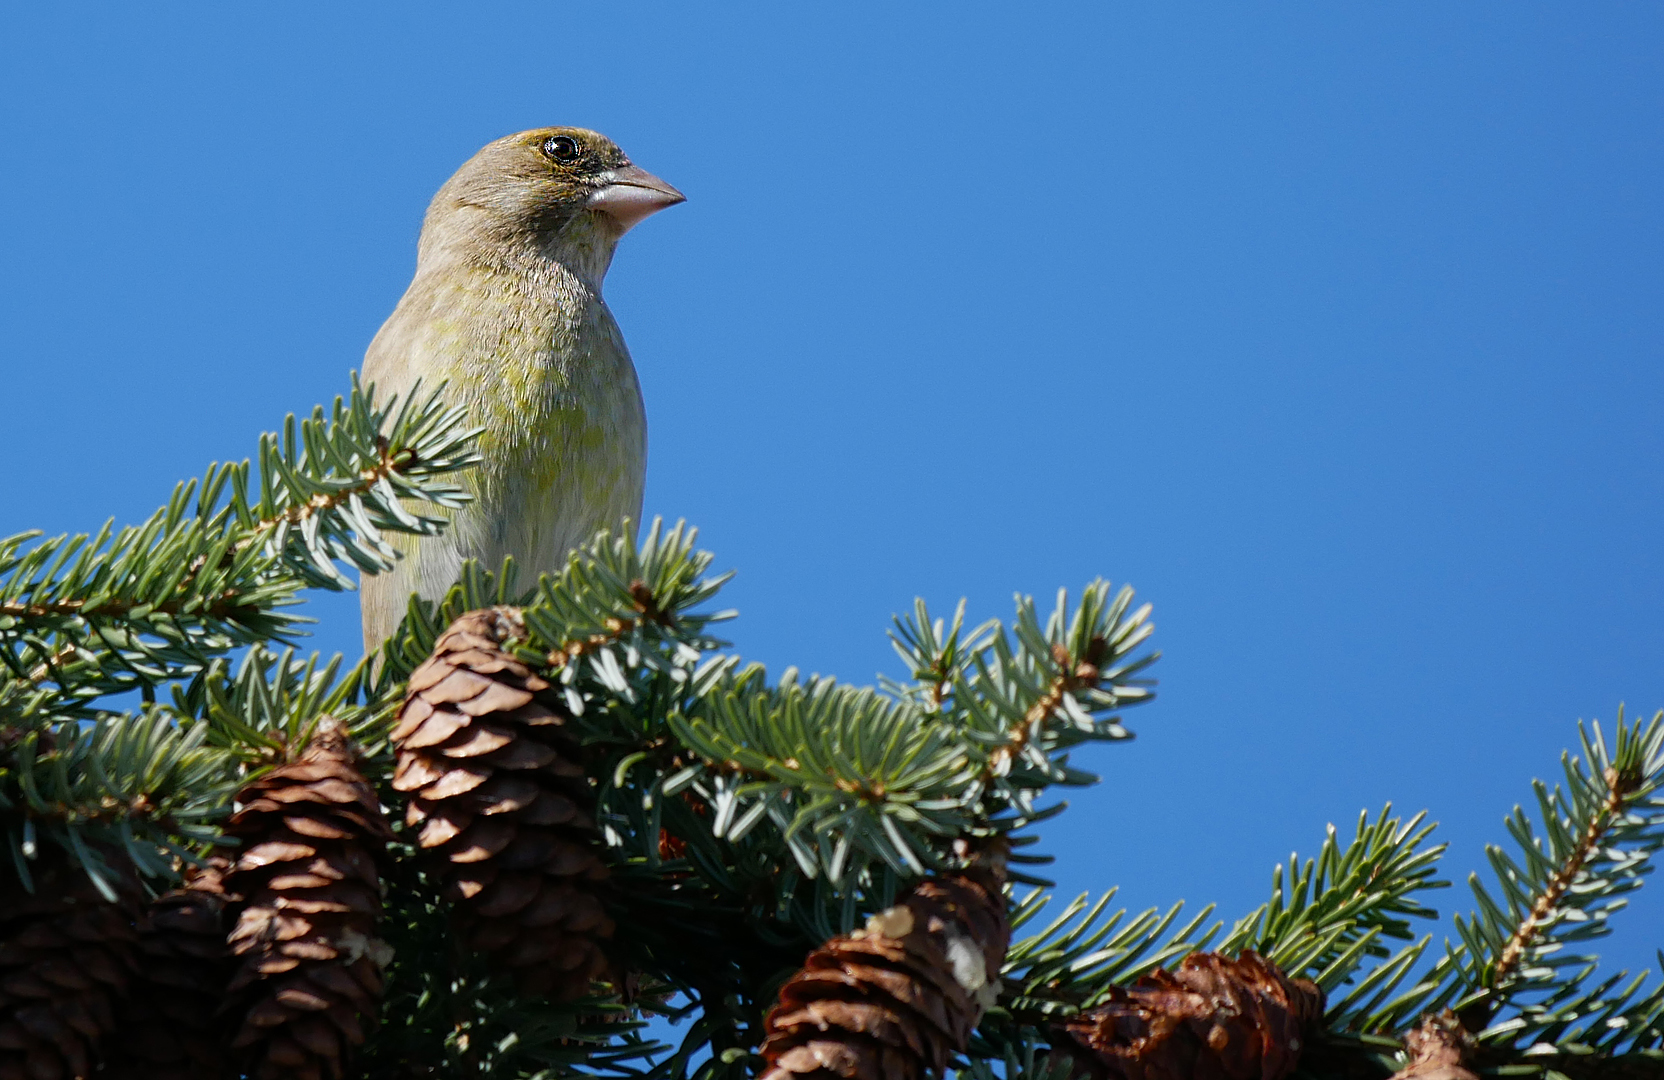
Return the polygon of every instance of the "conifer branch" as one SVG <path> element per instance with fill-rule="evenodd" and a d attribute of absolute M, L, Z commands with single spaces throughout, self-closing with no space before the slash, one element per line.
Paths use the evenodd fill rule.
<path fill-rule="evenodd" d="M 1436 826 L 1424 823 L 1425 811 L 1406 821 L 1391 815 L 1390 804 L 1371 820 L 1367 812 L 1360 814 L 1353 838 L 1342 848 L 1332 824 L 1316 859 L 1301 860 L 1291 853 L 1286 875 L 1281 863 L 1274 869 L 1271 900 L 1236 924 L 1218 948 L 1229 956 L 1250 948 L 1293 977 L 1308 976 L 1330 993 L 1350 980 L 1367 959 L 1390 956 L 1381 939 L 1413 940 L 1410 918 L 1435 919 L 1437 912 L 1419 902 L 1418 893 L 1450 886 L 1434 874 L 1446 845 L 1422 846 Z M 1332 1022 L 1344 1024 L 1348 1012 L 1331 1010 Z"/>
<path fill-rule="evenodd" d="M 1527 949 L 1538 942 L 1560 902 L 1593 855 L 1608 841 L 1613 825 L 1644 778 L 1632 770 L 1624 773 L 1608 765 L 1601 773 L 1607 789 L 1604 801 L 1596 815 L 1585 826 L 1582 837 L 1563 857 L 1560 864 L 1543 883 L 1540 893 L 1508 939 L 1497 958 L 1488 981 L 1495 988 L 1506 987 L 1513 979 Z"/>
<path fill-rule="evenodd" d="M 1095 687 L 1099 677 L 1098 662 L 1107 650 L 1107 641 L 1096 637 L 1090 641 L 1084 658 L 1078 663 L 1072 663 L 1067 649 L 1061 644 L 1053 643 L 1050 652 L 1059 670 L 1041 695 L 1023 715 L 1022 722 L 1011 731 L 1007 740 L 991 753 L 985 766 L 985 775 L 990 780 L 1008 770 L 1013 759 L 1036 738 L 1043 725 L 1062 707 L 1066 697 L 1085 687 Z"/>
<path fill-rule="evenodd" d="M 984 1024 L 984 1036 L 1008 1045 L 1016 1033 L 1013 1025 L 1040 1028 L 1100 1001 L 1114 988 L 1191 953 L 1206 949 L 1223 927 L 1218 921 L 1209 922 L 1215 908 L 1210 904 L 1183 922 L 1178 921 L 1185 905 L 1181 901 L 1164 912 L 1152 907 L 1127 920 L 1125 908 L 1106 915 L 1117 890 L 1111 889 L 1093 903 L 1083 893 L 1046 926 L 1012 943 L 1006 959 L 1001 999 Z M 1013 904 L 1012 923 L 1014 932 L 1037 919 L 1053 898 L 1037 888 Z"/>
<path fill-rule="evenodd" d="M 1486 849 L 1502 894 L 1500 903 L 1474 878 L 1470 881 L 1479 909 L 1467 919 L 1456 919 L 1462 945 L 1451 949 L 1443 967 L 1446 985 L 1460 990 L 1454 1005 L 1463 1022 L 1486 1042 L 1513 1042 L 1553 1028 L 1564 1029 L 1606 1007 L 1605 989 L 1580 990 L 1595 969 L 1596 957 L 1569 946 L 1609 934 L 1608 919 L 1627 903 L 1626 894 L 1641 886 L 1653 854 L 1664 847 L 1664 712 L 1647 722 L 1625 720 L 1620 709 L 1613 744 L 1609 745 L 1598 723 L 1579 727 L 1582 756 L 1562 755 L 1564 787 L 1535 784 L 1543 834 L 1538 836 L 1529 817 L 1518 807 L 1507 823 L 1520 853 L 1519 862 L 1497 847 Z M 1523 998 L 1515 1015 L 1494 1019 Z M 1633 1018 L 1625 1012 L 1622 1026 L 1633 1028 Z"/>
<path fill-rule="evenodd" d="M 107 852 L 118 851 L 140 872 L 157 877 L 172 874 L 172 858 L 193 859 L 192 848 L 216 841 L 218 821 L 235 786 L 234 758 L 208 745 L 201 725 L 181 725 L 179 717 L 166 708 L 153 707 L 139 714 L 103 715 L 94 724 L 43 725 L 11 741 L 0 764 L 0 816 L 6 820 L 11 862 L 26 887 L 32 887 L 31 866 L 42 857 L 43 841 L 78 863 L 108 899 L 116 894 L 111 883 L 122 876 L 108 865 Z"/>
<path fill-rule="evenodd" d="M 1664 985 L 1619 972 L 1594 983 L 1599 958 L 1576 946 L 1609 933 L 1609 921 L 1650 871 L 1650 859 L 1664 841 L 1664 713 L 1647 722 L 1623 720 L 1621 710 L 1614 741 L 1610 745 L 1598 724 L 1579 728 L 1582 756 L 1563 755 L 1564 786 L 1533 785 L 1541 814 L 1537 825 L 1518 807 L 1506 822 L 1519 854 L 1486 848 L 1501 892 L 1500 901 L 1475 876 L 1469 880 L 1479 909 L 1455 921 L 1457 937 L 1427 969 L 1415 973 L 1430 938 L 1412 943 L 1365 972 L 1357 955 L 1353 987 L 1328 1013 L 1332 1032 L 1374 1038 L 1450 1007 L 1492 1060 L 1540 1061 L 1546 1068 L 1563 1053 L 1611 1055 L 1650 1054 L 1664 1042 Z M 1391 933 L 1383 923 L 1369 931 L 1407 938 L 1407 925 L 1399 922 Z M 1335 945 L 1373 925 L 1362 917 Z M 1347 917 L 1346 905 L 1331 906 L 1332 917 Z M 1309 967 L 1330 988 L 1336 980 Z"/>
<path fill-rule="evenodd" d="M 802 683 L 792 668 L 771 688 L 756 669 L 718 671 L 711 691 L 700 695 L 694 710 L 669 718 L 676 736 L 709 767 L 734 779 L 711 784 L 716 835 L 733 840 L 764 824 L 777 831 L 803 873 L 848 889 L 877 865 L 907 877 L 952 866 L 952 839 L 1006 834 L 1056 812 L 1035 802 L 1050 786 L 1093 783 L 1095 777 L 1068 767 L 1067 751 L 1086 741 L 1129 738 L 1111 710 L 1150 698 L 1142 671 L 1156 656 L 1136 652 L 1149 633 L 1148 606 L 1132 612 L 1130 589 L 1112 596 L 1101 580 L 1087 587 L 1077 607 L 1060 591 L 1056 608 L 1043 627 L 1030 599 L 1020 597 L 1012 631 L 987 627 L 969 635 L 975 649 L 962 647 L 962 614 L 949 633 L 932 623 L 921 603 L 913 619 L 901 620 L 892 638 L 913 669 L 934 678 L 953 671 L 951 691 L 930 683 L 887 693 L 813 677 Z M 1013 855 L 1012 863 L 1044 861 L 1042 856 Z M 1037 881 L 1012 870 L 1012 881 Z"/>
<path fill-rule="evenodd" d="M 941 713 L 948 707 L 956 681 L 965 675 L 979 653 L 988 646 L 991 636 L 1000 626 L 999 619 L 989 620 L 968 633 L 963 629 L 967 601 L 960 599 L 950 624 L 932 618 L 923 599 L 916 598 L 912 615 L 895 617 L 889 635 L 893 648 L 906 666 L 913 682 L 903 683 L 880 675 L 880 687 L 898 700 L 911 700 L 921 703 L 927 712 Z"/>
<path fill-rule="evenodd" d="M 445 477 L 470 461 L 469 437 L 444 410 L 377 411 L 355 387 L 353 402 L 264 439 L 255 465 L 215 466 L 142 526 L 85 537 L 0 540 L 0 820 L 19 880 L 70 855 L 109 891 L 133 869 L 160 876 L 220 844 L 228 790 L 290 764 L 327 715 L 342 721 L 362 752 L 354 769 L 392 801 L 391 717 L 411 674 L 462 612 L 509 606 L 518 616 L 492 656 L 446 662 L 533 699 L 469 712 L 446 691 L 465 726 L 414 748 L 463 777 L 488 763 L 505 777 L 478 816 L 467 790 L 423 795 L 467 818 L 527 810 L 510 774 L 533 758 L 485 761 L 513 710 L 529 732 L 541 719 L 583 815 L 582 857 L 612 875 L 591 897 L 619 931 L 594 937 L 616 968 L 646 979 L 648 1000 L 541 1001 L 467 961 L 435 966 L 451 935 L 446 907 L 413 861 L 414 824 L 397 833 L 384 933 L 397 944 L 386 1025 L 363 1064 L 370 1080 L 441 1064 L 471 1076 L 642 1076 L 657 1080 L 739 1080 L 752 1064 L 779 978 L 822 942 L 846 935 L 932 873 L 962 868 L 968 850 L 1009 845 L 1011 865 L 1039 862 L 1030 827 L 1060 810 L 1051 789 L 1095 782 L 1069 758 L 1084 743 L 1130 739 L 1119 712 L 1149 698 L 1148 607 L 1098 581 L 1042 619 L 1026 597 L 1009 625 L 932 619 L 921 601 L 891 632 L 907 676 L 874 689 L 743 665 L 712 636 L 709 603 L 723 583 L 684 527 L 601 535 L 532 588 L 471 564 L 439 604 L 417 601 L 373 663 L 300 656 L 286 641 L 301 621 L 285 610 L 304 588 L 343 588 L 345 562 L 372 573 L 398 556 L 390 534 L 431 535 L 464 496 Z M 976 1080 L 1063 1080 L 1072 1066 L 1049 1048 L 1060 1020 L 1129 997 L 1126 985 L 1203 949 L 1263 955 L 1279 980 L 1307 975 L 1331 995 L 1326 1027 L 1299 1066 L 1316 1080 L 1386 1076 L 1408 1028 L 1449 1005 L 1474 1031 L 1475 1070 L 1607 1080 L 1657 1075 L 1664 1061 L 1664 984 L 1601 971 L 1581 942 L 1600 936 L 1664 844 L 1664 713 L 1647 725 L 1620 719 L 1614 744 L 1592 727 L 1559 788 L 1537 785 L 1540 824 L 1518 810 L 1507 820 L 1519 853 L 1488 852 L 1499 882 L 1429 965 L 1430 937 L 1411 934 L 1441 853 L 1423 819 L 1364 814 L 1345 842 L 1332 827 L 1315 858 L 1277 867 L 1270 900 L 1224 933 L 1209 909 L 1109 913 L 1110 896 L 1079 900 L 1010 949 L 993 1003 L 957 1069 Z M 660 1059 L 638 1029 L 644 1011 L 697 1016 L 680 1048 Z M 135 688 L 171 696 L 127 716 L 97 709 L 100 697 Z M 1037 923 L 1050 895 L 1037 890 L 1014 903 L 1016 924 Z M 505 889 L 525 870 L 502 862 Z"/>
<path fill-rule="evenodd" d="M 204 477 L 177 486 L 170 501 L 141 526 L 43 539 L 31 532 L 0 540 L 0 664 L 15 680 L 59 686 L 55 707 L 72 710 L 89 697 L 191 677 L 229 649 L 295 634 L 303 620 L 286 612 L 303 588 L 352 588 L 336 562 L 345 561 L 370 574 L 389 568 L 398 557 L 388 534 L 430 535 L 445 527 L 445 517 L 415 509 L 425 503 L 442 511 L 460 505 L 469 497 L 448 478 L 477 460 L 459 412 L 443 407 L 436 394 L 381 406 L 355 380 L 350 398 L 301 422 L 289 417 L 280 436 L 262 436 L 254 463 L 212 464 Z"/>
<path fill-rule="evenodd" d="M 174 597 L 151 601 L 132 596 L 88 598 L 69 596 L 42 602 L 0 601 L 0 617 L 12 617 L 25 624 L 74 616 L 85 619 L 123 619 L 142 606 L 148 613 L 172 616 L 188 615 L 208 619 L 227 619 L 258 606 L 239 602 L 241 593 L 236 587 L 205 595 L 194 595 L 192 585 L 209 564 L 205 554 L 193 559 L 173 587 Z M 283 506 L 276 515 L 258 520 L 239 530 L 240 534 L 221 557 L 220 568 L 238 552 L 263 542 L 280 527 L 287 529 L 303 528 L 313 519 L 343 509 L 373 493 L 379 487 L 408 470 L 416 456 L 408 447 L 394 451 L 384 439 L 377 439 L 379 460 L 371 467 L 359 471 L 357 481 L 331 491 L 314 494 L 301 504 Z M 197 481 L 187 483 L 184 498 L 189 500 Z M 42 592 L 53 593 L 50 583 L 39 583 Z M 212 483 L 215 466 L 211 466 L 208 483 Z M 73 651 L 66 645 L 63 654 Z"/>

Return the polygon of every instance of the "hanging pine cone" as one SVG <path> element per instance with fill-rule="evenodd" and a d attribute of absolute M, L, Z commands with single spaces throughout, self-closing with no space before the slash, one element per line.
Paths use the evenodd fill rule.
<path fill-rule="evenodd" d="M 832 939 L 810 954 L 804 968 L 782 988 L 777 1006 L 765 1018 L 766 1038 L 760 1051 L 768 1063 L 760 1080 L 832 1080 L 918 1080 L 928 1074 L 940 1075 L 954 1054 L 963 1050 L 983 1012 L 997 996 L 999 973 L 1009 940 L 1001 870 L 991 867 L 923 880 L 896 906 L 869 919 L 865 930 Z"/>
<path fill-rule="evenodd" d="M 500 969 L 512 973 L 521 992 L 571 1000 L 583 996 L 608 967 L 601 943 L 611 937 L 615 926 L 603 911 L 593 886 L 608 875 L 598 855 L 594 825 L 587 812 L 593 799 L 563 712 L 535 699 L 550 685 L 502 649 L 503 641 L 526 634 L 515 609 L 497 608 L 462 614 L 439 638 L 429 659 L 413 672 L 393 739 L 399 758 L 392 787 L 410 795 L 405 822 L 421 828 L 417 843 L 439 863 L 445 896 L 458 904 L 463 939 Z"/>
<path fill-rule="evenodd" d="M 188 873 L 184 885 L 159 896 L 148 905 L 138 922 L 139 971 L 132 990 L 117 1006 L 117 1031 L 106 1043 L 106 1062 L 101 1077 L 110 1080 L 219 1080 L 227 1074 L 228 1059 L 220 1010 L 231 974 L 226 922 L 227 897 L 222 877 L 232 864 L 217 858 Z"/>
<path fill-rule="evenodd" d="M 1322 990 L 1308 980 L 1292 980 L 1250 950 L 1235 960 L 1207 952 L 1186 957 L 1174 973 L 1158 969 L 1127 989 L 1117 989 L 1110 1000 L 1065 1022 L 1054 1044 L 1077 1060 L 1079 1074 L 1099 1080 L 1279 1080 L 1293 1072 L 1311 1028 L 1321 1019 L 1324 1007 Z"/>
<path fill-rule="evenodd" d="M 33 894 L 12 880 L 0 898 L 0 1080 L 66 1080 L 89 1077 L 97 1065 L 99 1048 L 115 1028 L 113 1005 L 128 993 L 134 979 L 138 886 L 130 871 L 114 880 L 120 902 L 108 903 L 80 868 L 61 858 L 44 867 L 32 866 Z M 105 861 L 112 866 L 128 865 L 118 856 Z"/>
<path fill-rule="evenodd" d="M 391 958 L 387 945 L 373 937 L 381 902 L 376 861 L 390 835 L 373 789 L 358 770 L 343 725 L 326 718 L 297 762 L 275 768 L 244 788 L 225 832 L 242 840 L 243 848 L 224 884 L 246 901 L 228 941 L 240 964 L 229 986 L 238 1031 L 231 1045 L 254 1080 L 342 1080 L 347 1057 L 377 1021 L 383 968 Z"/>

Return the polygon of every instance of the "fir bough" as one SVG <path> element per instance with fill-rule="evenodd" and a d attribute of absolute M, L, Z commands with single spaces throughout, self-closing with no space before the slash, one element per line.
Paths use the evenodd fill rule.
<path fill-rule="evenodd" d="M 977 1080 L 1165 1075 L 1206 1044 L 1224 1066 L 1359 1080 L 1404 1069 L 1411 1030 L 1450 1032 L 1453 1059 L 1480 1073 L 1630 1077 L 1664 1070 L 1664 982 L 1602 970 L 1593 950 L 1664 847 L 1664 717 L 1585 726 L 1560 780 L 1506 820 L 1514 848 L 1489 850 L 1491 877 L 1441 942 L 1430 929 L 1444 850 L 1421 815 L 1363 814 L 1348 833 L 1330 828 L 1313 857 L 1276 868 L 1267 903 L 1227 924 L 1208 907 L 1112 911 L 1113 890 L 1056 907 L 1040 868 L 1045 822 L 1063 810 L 1058 790 L 1097 782 L 1074 758 L 1087 743 L 1127 741 L 1125 710 L 1151 699 L 1150 608 L 1100 580 L 1044 611 L 1022 596 L 1009 623 L 934 618 L 921 602 L 891 630 L 906 676 L 868 687 L 747 664 L 715 635 L 722 577 L 685 527 L 604 532 L 538 582 L 470 564 L 439 604 L 414 600 L 397 634 L 357 664 L 298 652 L 305 590 L 345 588 L 397 558 L 388 534 L 433 535 L 464 496 L 456 475 L 474 461 L 471 430 L 432 396 L 385 404 L 355 384 L 347 398 L 262 440 L 252 461 L 210 467 L 141 526 L 51 539 L 28 533 L 0 542 L 0 819 L 14 913 L 0 947 L 20 988 L 35 986 L 30 957 L 72 955 L 49 936 L 78 916 L 32 889 L 77 874 L 111 917 L 105 937 L 144 918 L 136 883 L 159 894 L 189 865 L 284 844 L 233 875 L 260 881 L 266 907 L 359 895 L 276 830 L 357 830 L 376 842 L 333 859 L 385 885 L 379 911 L 364 897 L 321 942 L 384 998 L 378 1025 L 333 1002 L 345 1040 L 317 1059 L 366 1077 L 552 1077 L 611 1075 L 738 1080 L 764 1068 L 850 1077 L 948 1066 Z M 587 988 L 504 971 L 462 931 L 513 915 L 536 929 L 540 949 L 561 949 L 564 848 L 582 844 L 584 910 Z M 465 843 L 435 836 L 499 812 L 544 848 L 550 897 L 466 911 L 450 893 L 488 878 L 456 867 L 505 855 L 517 832 L 498 823 Z M 456 760 L 457 788 L 413 796 L 395 777 L 405 740 L 440 706 L 467 717 L 419 740 L 429 763 Z M 0 1003 L 0 1076 L 20 1066 L 66 995 Z M 302 1043 L 326 1032 L 280 978 L 265 1009 Z M 469 694 L 411 681 L 450 628 L 449 663 Z M 353 798 L 305 764 L 326 736 Z M 1009 881 L 1004 918 L 951 899 Z M 463 798 L 475 755 L 496 754 L 490 797 Z M 110 1024 L 92 1023 L 52 1061 L 79 1062 Z M 453 633 L 493 610 L 498 628 L 478 649 Z M 558 824 L 530 809 L 535 790 L 572 802 Z M 249 922 L 249 898 L 225 894 L 226 923 Z M 673 1047 L 647 1034 L 653 1017 L 675 1019 Z M 288 798 L 336 807 L 310 816 L 283 813 Z M 560 784 L 521 782 L 536 768 L 560 771 Z M 234 794 L 252 806 L 227 827 Z M 1002 968 L 995 984 L 972 958 Z"/>

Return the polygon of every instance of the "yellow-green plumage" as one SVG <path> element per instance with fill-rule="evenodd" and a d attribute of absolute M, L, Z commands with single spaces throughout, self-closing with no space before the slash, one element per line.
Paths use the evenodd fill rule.
<path fill-rule="evenodd" d="M 395 629 L 413 592 L 435 600 L 454 582 L 463 559 L 476 557 L 492 568 L 508 554 L 533 575 L 563 566 L 567 552 L 599 530 L 640 515 L 646 456 L 645 416 L 635 370 L 619 328 L 602 299 L 601 286 L 617 241 L 637 220 L 682 198 L 673 188 L 633 167 L 612 142 L 582 129 L 550 128 L 509 136 L 480 150 L 437 194 L 424 221 L 415 279 L 368 349 L 363 373 L 382 395 L 448 383 L 444 396 L 484 429 L 478 447 L 484 461 L 467 476 L 475 501 L 452 514 L 452 525 L 440 536 L 402 542 L 403 557 L 393 571 L 361 582 L 365 649 L 373 649 Z"/>

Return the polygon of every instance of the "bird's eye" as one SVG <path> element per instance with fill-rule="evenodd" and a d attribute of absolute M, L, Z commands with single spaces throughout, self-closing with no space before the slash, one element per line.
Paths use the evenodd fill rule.
<path fill-rule="evenodd" d="M 578 156 L 579 148 L 575 140 L 566 136 L 555 136 L 546 140 L 543 145 L 543 152 L 552 159 L 559 162 L 569 162 Z"/>

